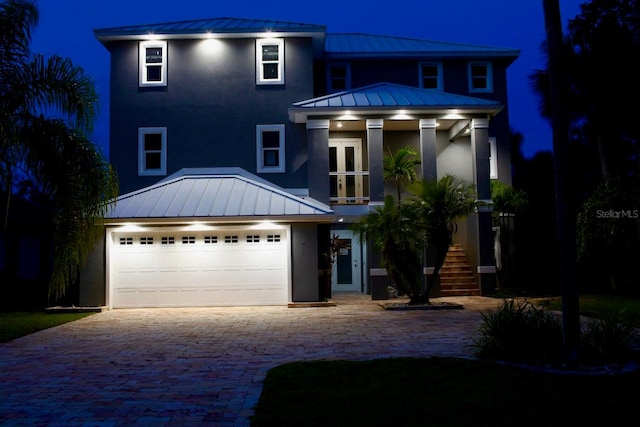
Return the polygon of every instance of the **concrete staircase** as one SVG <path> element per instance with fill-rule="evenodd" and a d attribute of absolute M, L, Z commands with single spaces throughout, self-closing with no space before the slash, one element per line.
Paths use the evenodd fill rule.
<path fill-rule="evenodd" d="M 480 290 L 477 284 L 471 268 L 461 245 L 454 244 L 449 249 L 440 273 L 441 296 L 477 296 L 481 295 Z"/>

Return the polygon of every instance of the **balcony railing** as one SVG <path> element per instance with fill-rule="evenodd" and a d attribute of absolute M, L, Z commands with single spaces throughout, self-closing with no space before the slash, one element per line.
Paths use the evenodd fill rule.
<path fill-rule="evenodd" d="M 369 171 L 361 171 L 355 172 L 351 171 L 349 172 L 330 172 L 330 202 L 333 204 L 367 204 L 369 201 Z"/>

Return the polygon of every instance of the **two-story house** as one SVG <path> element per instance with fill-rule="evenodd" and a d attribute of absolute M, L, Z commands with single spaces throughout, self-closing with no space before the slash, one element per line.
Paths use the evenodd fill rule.
<path fill-rule="evenodd" d="M 361 34 L 331 34 L 321 25 L 245 19 L 222 18 L 100 29 L 94 34 L 111 54 L 110 159 L 119 176 L 122 194 L 107 218 L 105 237 L 82 273 L 80 304 L 112 307 L 283 304 L 318 300 L 323 256 L 332 234 L 352 243 L 339 254 L 332 290 L 375 293 L 389 284 L 369 247 L 351 234 L 348 226 L 384 200 L 383 157 L 408 145 L 420 155 L 419 175 L 428 178 L 451 173 L 476 184 L 478 199 L 490 201 L 490 179 L 500 179 L 510 184 L 509 122 L 507 108 L 507 67 L 518 57 L 518 50 Z M 464 248 L 481 291 L 489 292 L 495 285 L 494 241 L 490 208 L 476 212 L 461 224 L 455 240 Z"/>

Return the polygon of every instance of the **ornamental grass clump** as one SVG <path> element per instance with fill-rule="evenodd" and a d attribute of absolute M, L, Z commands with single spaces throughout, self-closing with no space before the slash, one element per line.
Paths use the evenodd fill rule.
<path fill-rule="evenodd" d="M 560 367 L 565 365 L 561 315 L 523 300 L 507 299 L 498 309 L 482 313 L 483 321 L 479 331 L 479 337 L 474 343 L 475 355 L 480 358 L 541 366 Z M 617 310 L 604 315 L 599 318 L 583 322 L 580 338 L 580 347 L 578 365 L 588 367 L 625 364 L 632 359 L 631 343 L 636 333 L 633 322 L 624 310 Z"/>
<path fill-rule="evenodd" d="M 483 322 L 480 329 L 480 336 L 474 344 L 477 357 L 520 363 L 532 363 L 546 365 L 555 364 L 561 362 L 563 353 L 561 319 L 552 313 L 523 300 L 507 299 L 499 308 L 493 311 L 482 313 Z"/>
<path fill-rule="evenodd" d="M 587 362 L 593 364 L 616 363 L 623 363 L 629 360 L 631 356 L 630 344 L 636 333 L 635 329 L 628 313 L 623 309 L 622 310 L 610 312 L 603 317 L 598 319 L 593 319 L 588 322 L 584 332 L 582 334 L 582 357 Z"/>

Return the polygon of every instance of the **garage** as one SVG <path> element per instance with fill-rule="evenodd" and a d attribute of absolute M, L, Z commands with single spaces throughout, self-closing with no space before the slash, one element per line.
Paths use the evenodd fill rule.
<path fill-rule="evenodd" d="M 286 227 L 265 230 L 245 227 L 211 227 L 207 230 L 193 231 L 193 227 L 174 228 L 150 227 L 142 231 L 110 233 L 111 258 L 111 299 L 113 308 L 152 307 L 269 305 L 285 305 L 289 299 L 289 248 Z"/>
<path fill-rule="evenodd" d="M 105 305 L 111 308 L 164 307 L 285 305 L 297 299 L 312 300 L 317 297 L 317 224 L 333 221 L 333 213 L 330 207 L 304 195 L 295 195 L 239 168 L 206 168 L 202 169 L 183 169 L 153 185 L 118 197 L 105 218 L 105 236 L 102 256 L 97 250 L 91 263 L 93 269 L 85 268 L 81 282 L 81 300 L 84 304 Z"/>

